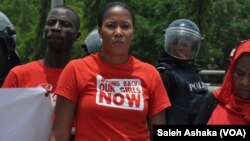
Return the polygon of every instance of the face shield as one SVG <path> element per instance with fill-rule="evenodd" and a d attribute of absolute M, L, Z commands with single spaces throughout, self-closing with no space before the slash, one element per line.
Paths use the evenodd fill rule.
<path fill-rule="evenodd" d="M 0 41 L 2 54 L 1 57 L 1 59 L 2 57 L 0 66 L 2 69 L 0 70 L 1 76 L 2 79 L 3 74 L 7 74 L 10 69 L 15 66 L 20 64 L 20 58 L 18 53 L 16 49 L 16 35 L 14 30 L 10 30 L 12 29 L 10 27 L 6 27 L 5 29 L 0 31 Z"/>
<path fill-rule="evenodd" d="M 15 31 L 10 29 L 10 27 L 6 27 L 5 29 L 1 30 L 0 31 L 0 38 L 2 41 L 3 42 L 4 42 L 7 47 L 8 50 L 10 50 L 14 51 L 16 48 L 16 36 Z"/>
<path fill-rule="evenodd" d="M 13 25 L 8 18 L 4 13 L 0 11 L 0 29 L 1 31 L 5 29 L 6 27 L 10 27 L 13 31 L 14 30 L 14 26 Z"/>
<path fill-rule="evenodd" d="M 197 31 L 182 27 L 171 27 L 167 29 L 165 33 L 165 38 L 164 49 L 166 53 L 175 58 L 181 60 L 192 60 L 196 58 L 199 52 L 201 43 L 201 37 L 199 33 Z"/>
<path fill-rule="evenodd" d="M 16 47 L 16 36 L 15 29 L 13 25 L 8 18 L 4 13 L 0 11 L 0 38 L 4 43 L 8 50 L 15 51 Z"/>

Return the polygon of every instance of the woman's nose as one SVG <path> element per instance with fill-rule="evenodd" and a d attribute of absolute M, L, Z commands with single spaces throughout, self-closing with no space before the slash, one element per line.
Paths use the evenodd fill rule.
<path fill-rule="evenodd" d="M 249 86 L 250 88 L 250 76 L 244 76 L 246 77 L 242 78 L 241 83 L 243 86 Z"/>
<path fill-rule="evenodd" d="M 122 33 L 122 29 L 118 26 L 115 30 L 115 35 L 119 35 L 119 37 Z"/>

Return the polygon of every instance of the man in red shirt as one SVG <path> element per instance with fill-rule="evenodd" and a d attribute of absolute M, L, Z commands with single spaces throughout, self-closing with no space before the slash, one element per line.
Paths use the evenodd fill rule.
<path fill-rule="evenodd" d="M 33 87 L 42 86 L 49 89 L 54 102 L 56 102 L 56 95 L 54 95 L 54 91 L 57 85 L 58 79 L 62 71 L 65 66 L 71 59 L 71 54 L 72 48 L 74 41 L 78 40 L 80 36 L 80 30 L 79 32 L 80 24 L 80 19 L 75 11 L 65 6 L 59 6 L 52 9 L 49 13 L 47 17 L 46 22 L 44 29 L 43 38 L 46 42 L 46 53 L 44 58 L 40 60 L 35 61 L 22 65 L 16 67 L 12 69 L 6 78 L 5 83 L 4 81 L 3 87 L 7 88 L 14 87 Z"/>

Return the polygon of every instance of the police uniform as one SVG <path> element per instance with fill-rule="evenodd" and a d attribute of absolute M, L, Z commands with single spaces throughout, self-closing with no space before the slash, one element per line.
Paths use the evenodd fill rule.
<path fill-rule="evenodd" d="M 166 28 L 164 36 L 165 37 L 164 44 L 164 49 L 162 58 L 160 58 L 159 63 L 157 67 L 161 75 L 170 99 L 171 103 L 171 107 L 166 110 L 166 124 L 193 124 L 198 113 L 201 105 L 205 99 L 205 96 L 209 93 L 206 84 L 202 80 L 197 65 L 195 65 L 195 60 L 199 52 L 200 47 L 202 38 L 198 27 L 193 21 L 186 19 L 179 19 L 174 21 Z"/>
<path fill-rule="evenodd" d="M 158 67 L 158 69 L 161 73 L 162 77 L 164 77 L 163 81 L 164 80 L 169 79 L 169 81 L 164 81 L 165 86 L 169 95 L 172 106 L 166 110 L 166 120 L 167 124 L 192 124 L 194 121 L 196 116 L 199 111 L 200 106 L 204 100 L 206 95 L 208 91 L 207 86 L 201 79 L 200 74 L 199 76 L 199 71 L 195 65 L 189 65 L 189 66 L 185 68 L 178 65 L 172 61 L 168 62 L 162 62 Z"/>

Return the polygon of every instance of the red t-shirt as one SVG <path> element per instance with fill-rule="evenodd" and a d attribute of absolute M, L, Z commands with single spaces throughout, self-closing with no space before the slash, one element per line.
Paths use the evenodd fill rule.
<path fill-rule="evenodd" d="M 50 85 L 52 86 L 51 97 L 52 95 L 54 101 L 56 100 L 56 96 L 53 93 L 57 85 L 57 82 L 61 73 L 63 69 L 61 67 L 60 69 L 50 68 L 47 67 L 39 61 L 34 61 L 32 62 L 14 67 L 9 73 L 6 78 L 2 87 L 4 88 L 25 87 L 34 87 L 46 85 Z"/>
<path fill-rule="evenodd" d="M 75 102 L 78 102 L 77 106 L 76 121 L 76 141 L 109 141 L 149 141 L 149 134 L 147 126 L 147 117 L 153 116 L 167 107 L 170 106 L 169 100 L 160 76 L 157 70 L 152 65 L 142 62 L 131 56 L 130 57 L 129 61 L 123 64 L 115 65 L 110 64 L 104 61 L 100 58 L 99 53 L 84 58 L 71 61 L 63 71 L 58 83 L 58 86 L 55 93 L 65 97 Z"/>

